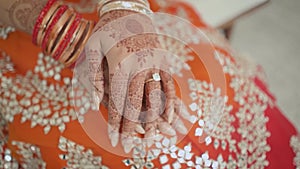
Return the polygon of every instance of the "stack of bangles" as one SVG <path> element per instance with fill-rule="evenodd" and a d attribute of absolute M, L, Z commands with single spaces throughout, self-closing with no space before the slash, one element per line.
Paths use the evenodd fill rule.
<path fill-rule="evenodd" d="M 94 26 L 94 22 L 90 21 L 84 19 L 70 7 L 66 5 L 64 5 L 62 1 L 49 0 L 46 5 L 43 9 L 38 17 L 33 31 L 32 38 L 33 43 L 41 47 L 43 52 L 47 55 L 51 56 L 62 63 L 67 67 L 73 66 L 81 53 L 88 38 L 92 32 Z"/>
<path fill-rule="evenodd" d="M 33 31 L 32 36 L 32 40 L 34 44 L 41 47 L 44 54 L 51 56 L 62 63 L 67 67 L 72 67 L 76 62 L 94 28 L 94 22 L 84 19 L 70 7 L 66 5 L 65 6 L 61 0 L 49 0 L 45 6 L 42 10 L 36 21 Z M 116 10 L 126 10 L 144 14 L 147 15 L 153 13 L 150 9 L 149 4 L 147 0 L 100 0 L 98 4 L 98 14 L 100 18 L 106 13 Z"/>

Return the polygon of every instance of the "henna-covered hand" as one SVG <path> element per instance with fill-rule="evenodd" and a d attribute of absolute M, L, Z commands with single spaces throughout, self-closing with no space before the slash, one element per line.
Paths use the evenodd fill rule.
<path fill-rule="evenodd" d="M 179 110 L 178 106 L 179 104 L 175 94 L 175 90 L 171 75 L 169 74 L 164 61 L 163 55 L 160 51 L 160 44 L 157 36 L 149 18 L 144 15 L 139 14 L 129 15 L 133 13 L 129 11 L 113 11 L 104 15 L 97 24 L 94 31 L 85 48 L 86 54 L 88 60 L 95 60 L 100 66 L 104 57 L 107 59 L 109 75 L 109 87 L 108 91 L 109 95 L 108 110 L 108 130 L 109 136 L 112 146 L 116 146 L 120 139 L 126 153 L 130 152 L 134 146 L 133 142 L 135 137 L 139 134 L 145 134 L 145 138 L 149 138 L 153 136 L 157 130 L 165 134 L 173 136 L 176 135 L 176 130 L 182 133 L 188 132 L 179 118 L 178 119 Z M 95 79 L 103 77 L 102 70 L 93 74 Z M 97 83 L 95 82 L 99 89 L 103 88 L 103 83 Z M 104 95 L 99 94 L 100 99 Z"/>

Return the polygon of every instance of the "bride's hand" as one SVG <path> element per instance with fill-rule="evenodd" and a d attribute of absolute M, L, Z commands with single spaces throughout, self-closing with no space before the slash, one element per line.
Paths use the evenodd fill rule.
<path fill-rule="evenodd" d="M 175 90 L 172 78 L 164 64 L 164 58 L 158 49 L 160 48 L 159 40 L 151 23 L 152 21 L 144 15 L 139 14 L 129 15 L 133 13 L 129 11 L 113 11 L 104 15 L 96 26 L 94 32 L 90 38 L 85 48 L 86 55 L 88 60 L 97 61 L 101 71 L 101 63 L 105 56 L 107 60 L 109 71 L 109 87 L 108 91 L 109 95 L 108 114 L 108 129 L 109 137 L 113 146 L 117 146 L 119 137 L 126 153 L 131 151 L 133 143 L 133 138 L 138 134 L 145 134 L 146 138 L 152 136 L 153 127 L 169 135 L 177 134 L 170 124 L 174 121 L 175 115 Z M 99 76 L 95 75 L 96 79 Z"/>

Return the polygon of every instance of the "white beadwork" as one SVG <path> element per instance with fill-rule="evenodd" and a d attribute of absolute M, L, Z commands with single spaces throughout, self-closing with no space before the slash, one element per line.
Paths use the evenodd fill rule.
<path fill-rule="evenodd" d="M 0 37 L 1 39 L 6 40 L 8 37 L 10 33 L 15 32 L 15 28 L 8 26 L 4 26 L 0 24 Z"/>
<path fill-rule="evenodd" d="M 108 169 L 108 167 L 104 166 L 102 163 L 102 158 L 98 156 L 94 156 L 93 151 L 89 149 L 87 149 L 83 146 L 76 143 L 64 137 L 60 137 L 58 147 L 63 153 L 59 155 L 59 159 L 66 161 L 67 166 L 63 167 L 66 169 L 82 168 L 97 169 Z"/>
<path fill-rule="evenodd" d="M 82 91 L 80 96 L 78 99 L 74 99 L 71 86 L 71 79 L 68 77 L 63 77 L 60 75 L 62 70 L 64 69 L 63 65 L 54 60 L 53 58 L 39 54 L 37 64 L 33 70 L 35 72 L 28 71 L 25 76 L 18 75 L 15 77 L 8 77 L 1 75 L 9 71 L 14 71 L 13 66 L 9 61 L 9 57 L 5 55 L 5 58 L 0 59 L 0 68 L 4 67 L 0 71 L 1 78 L 0 81 L 0 85 L 7 90 L 0 90 L 1 99 L 0 97 L 0 105 L 4 105 L 3 116 L 7 121 L 11 122 L 14 120 L 14 116 L 21 114 L 21 123 L 24 123 L 29 120 L 31 124 L 31 129 L 39 125 L 44 127 L 44 133 L 47 134 L 51 131 L 52 127 L 57 127 L 60 132 L 64 132 L 66 128 L 66 124 L 78 118 L 72 106 L 72 100 L 79 104 L 84 105 L 80 110 L 80 116 L 83 121 L 83 115 L 90 109 L 94 109 L 90 103 L 89 105 L 89 96 L 87 92 L 83 92 L 83 89 L 79 83 L 73 83 L 72 87 L 78 91 Z M 56 83 L 50 83 L 48 80 L 56 77 Z M 64 83 L 63 85 L 59 84 L 61 79 Z M 77 95 L 80 92 L 76 92 Z"/>
<path fill-rule="evenodd" d="M 17 141 L 13 141 L 12 144 L 14 146 L 17 148 L 17 152 L 16 150 L 17 155 L 21 157 L 20 162 L 20 164 L 21 168 L 28 169 L 46 169 L 46 164 L 43 159 L 41 153 L 40 148 L 35 145 L 34 145 L 27 143 Z"/>
<path fill-rule="evenodd" d="M 290 140 L 290 145 L 293 150 L 295 154 L 294 161 L 293 159 L 294 164 L 296 167 L 296 169 L 300 169 L 300 140 L 299 136 L 292 136 Z"/>

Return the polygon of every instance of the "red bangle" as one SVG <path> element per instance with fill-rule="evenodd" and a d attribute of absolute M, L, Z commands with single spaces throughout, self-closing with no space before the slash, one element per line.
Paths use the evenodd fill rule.
<path fill-rule="evenodd" d="M 76 14 L 76 18 L 75 19 L 70 27 L 70 28 L 62 41 L 59 45 L 59 47 L 54 53 L 53 58 L 57 60 L 58 60 L 62 53 L 66 48 L 70 42 L 70 40 L 72 37 L 75 31 L 78 27 L 81 20 L 81 16 L 78 14 Z"/>
<path fill-rule="evenodd" d="M 92 21 L 88 21 L 86 26 L 85 27 L 85 32 L 81 35 L 84 36 L 82 40 L 79 45 L 78 49 L 74 49 L 77 51 L 65 62 L 65 66 L 68 67 L 72 66 L 77 60 L 83 51 L 84 48 L 87 41 L 93 30 L 94 26 L 93 22 Z"/>
<path fill-rule="evenodd" d="M 37 44 L 37 36 L 42 22 L 45 16 L 51 7 L 56 1 L 57 0 L 49 0 L 39 15 L 34 26 L 33 32 L 32 35 L 32 41 L 36 46 Z"/>
<path fill-rule="evenodd" d="M 80 23 L 78 28 L 76 30 L 68 47 L 61 55 L 58 59 L 60 62 L 65 64 L 67 61 L 68 60 L 72 57 L 72 53 L 74 53 L 76 45 L 77 44 L 79 40 L 82 36 L 85 30 L 86 30 L 87 22 L 85 19 L 82 19 Z"/>
<path fill-rule="evenodd" d="M 42 42 L 42 50 L 45 51 L 47 46 L 48 38 L 49 40 L 50 33 L 55 25 L 58 21 L 60 18 L 68 8 L 68 6 L 66 5 L 64 5 L 60 7 L 57 12 L 49 26 L 47 30 L 46 31 L 45 35 Z"/>

